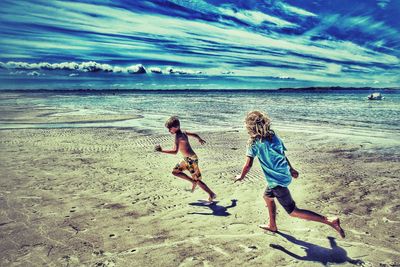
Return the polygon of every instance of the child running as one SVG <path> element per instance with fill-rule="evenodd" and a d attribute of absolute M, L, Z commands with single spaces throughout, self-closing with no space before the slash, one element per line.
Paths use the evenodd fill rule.
<path fill-rule="evenodd" d="M 208 201 L 211 202 L 216 198 L 216 194 L 203 182 L 201 180 L 201 174 L 200 170 L 198 166 L 198 158 L 191 146 L 189 142 L 188 136 L 196 138 L 202 145 L 206 143 L 199 135 L 185 131 L 183 132 L 180 128 L 180 122 L 177 116 L 170 117 L 165 124 L 165 126 L 171 134 L 175 134 L 175 147 L 171 150 L 163 150 L 159 144 L 155 148 L 156 151 L 169 154 L 177 154 L 179 150 L 183 154 L 184 158 L 181 162 L 176 165 L 171 174 L 188 181 L 192 183 L 192 193 L 197 185 L 206 192 L 207 192 L 209 196 Z M 188 170 L 192 177 L 190 177 L 182 171 Z"/>
<path fill-rule="evenodd" d="M 286 149 L 282 141 L 270 128 L 271 119 L 265 113 L 258 111 L 253 111 L 248 113 L 245 119 L 246 128 L 250 137 L 246 154 L 247 158 L 246 162 L 243 167 L 241 174 L 235 177 L 235 182 L 243 180 L 251 168 L 255 157 L 257 156 L 265 176 L 268 185 L 264 194 L 264 199 L 269 211 L 269 225 L 259 225 L 260 228 L 273 232 L 277 232 L 278 228 L 276 224 L 276 207 L 274 198 L 276 198 L 290 216 L 322 223 L 329 225 L 337 231 L 342 238 L 346 237 L 344 231 L 341 227 L 339 218 L 328 218 L 311 211 L 303 209 L 299 209 L 292 198 L 288 187 L 291 182 L 292 178 L 297 178 L 299 174 L 291 165 L 284 152 Z"/>

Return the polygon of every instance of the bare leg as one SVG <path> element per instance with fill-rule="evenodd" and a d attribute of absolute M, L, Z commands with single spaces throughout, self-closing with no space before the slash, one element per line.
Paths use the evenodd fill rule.
<path fill-rule="evenodd" d="M 193 193 L 198 183 L 198 181 L 194 181 L 192 184 L 192 187 L 191 192 Z"/>
<path fill-rule="evenodd" d="M 199 175 L 200 171 L 198 171 L 192 174 L 192 180 L 194 180 L 194 184 L 193 182 L 191 192 L 193 193 L 195 189 L 198 184 L 198 182 L 201 178 L 199 180 Z M 200 175 L 201 177 L 201 174 Z"/>
<path fill-rule="evenodd" d="M 264 199 L 266 203 L 269 213 L 269 224 L 267 225 L 259 225 L 260 228 L 273 232 L 277 232 L 278 230 L 276 224 L 276 205 L 273 198 L 270 198 L 266 196 L 264 196 Z"/>
<path fill-rule="evenodd" d="M 175 170 L 171 173 L 174 175 L 178 177 L 188 181 L 192 183 L 192 189 L 196 187 L 196 185 L 199 185 L 199 187 L 209 194 L 209 201 L 213 201 L 217 196 L 216 195 L 205 183 L 200 180 L 196 181 L 194 180 L 184 173 L 179 171 L 175 171 Z"/>
<path fill-rule="evenodd" d="M 326 217 L 318 214 L 312 211 L 295 208 L 295 210 L 289 215 L 291 216 L 303 219 L 308 220 L 314 221 L 326 224 L 330 226 L 336 230 L 340 235 L 343 239 L 345 236 L 344 230 L 341 227 L 339 218 L 335 218 L 329 219 Z"/>
<path fill-rule="evenodd" d="M 172 171 L 172 173 L 173 175 L 188 181 L 192 183 L 192 193 L 197 183 L 196 181 L 195 181 L 187 175 L 184 173 L 180 171 L 174 171 L 176 170 Z"/>
<path fill-rule="evenodd" d="M 209 198 L 208 199 L 210 202 L 214 200 L 217 196 L 216 195 L 205 183 L 200 180 L 198 180 L 197 183 L 201 189 L 202 189 L 209 194 Z"/>
<path fill-rule="evenodd" d="M 194 182 L 193 181 L 191 192 L 193 193 L 198 184 L 199 179 L 200 180 L 196 174 L 194 174 L 192 175 L 192 179 Z"/>

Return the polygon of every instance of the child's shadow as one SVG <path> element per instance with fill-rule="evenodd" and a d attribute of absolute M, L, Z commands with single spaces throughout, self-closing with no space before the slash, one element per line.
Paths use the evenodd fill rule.
<path fill-rule="evenodd" d="M 331 248 L 327 248 L 316 245 L 305 241 L 299 240 L 292 236 L 278 231 L 277 233 L 291 242 L 302 247 L 307 254 L 304 256 L 300 256 L 288 250 L 280 245 L 274 244 L 270 244 L 270 247 L 274 248 L 286 253 L 291 256 L 298 260 L 308 261 L 319 262 L 325 265 L 325 266 L 329 263 L 348 263 L 356 265 L 361 265 L 365 263 L 360 260 L 354 260 L 348 257 L 346 251 L 342 248 L 337 245 L 335 238 L 331 237 L 328 237 L 330 244 Z"/>
<path fill-rule="evenodd" d="M 227 210 L 236 206 L 238 200 L 234 199 L 232 200 L 231 201 L 231 205 L 225 207 L 223 206 L 217 205 L 218 201 L 215 201 L 211 203 L 205 202 L 207 201 L 200 200 L 197 202 L 189 203 L 189 205 L 196 206 L 205 207 L 211 209 L 212 211 L 211 213 L 195 212 L 190 212 L 189 214 L 209 215 L 220 216 L 227 216 L 231 215 Z"/>

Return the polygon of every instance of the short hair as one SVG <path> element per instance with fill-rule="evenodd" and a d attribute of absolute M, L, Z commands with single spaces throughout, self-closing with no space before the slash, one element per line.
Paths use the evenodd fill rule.
<path fill-rule="evenodd" d="M 177 116 L 173 116 L 171 117 L 166 121 L 165 126 L 165 127 L 169 129 L 169 128 L 176 127 L 180 127 L 180 122 L 178 117 Z"/>

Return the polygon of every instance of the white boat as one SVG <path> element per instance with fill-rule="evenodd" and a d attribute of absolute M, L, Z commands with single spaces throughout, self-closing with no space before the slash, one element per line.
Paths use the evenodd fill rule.
<path fill-rule="evenodd" d="M 368 100 L 382 100 L 384 97 L 380 94 L 382 93 L 376 92 L 374 93 L 373 93 L 369 95 L 368 95 L 367 99 L 368 97 Z"/>

